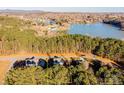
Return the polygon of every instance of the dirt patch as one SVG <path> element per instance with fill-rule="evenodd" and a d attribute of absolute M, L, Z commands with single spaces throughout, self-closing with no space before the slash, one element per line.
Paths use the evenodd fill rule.
<path fill-rule="evenodd" d="M 0 84 L 3 84 L 4 82 L 6 72 L 7 72 L 11 62 L 9 61 L 0 61 Z"/>
<path fill-rule="evenodd" d="M 86 57 L 84 58 L 91 59 L 96 59 L 100 61 L 106 63 L 104 64 L 110 63 L 114 63 L 115 64 L 117 63 L 112 60 L 98 56 L 90 53 L 85 53 L 81 52 L 75 53 L 53 53 L 49 54 L 35 53 L 31 53 L 21 52 L 17 54 L 15 54 L 4 56 L 0 56 L 0 58 L 12 58 L 21 57 L 26 56 L 24 57 L 33 56 L 47 56 L 45 57 L 52 56 L 63 56 L 64 58 L 77 57 L 83 55 Z"/>

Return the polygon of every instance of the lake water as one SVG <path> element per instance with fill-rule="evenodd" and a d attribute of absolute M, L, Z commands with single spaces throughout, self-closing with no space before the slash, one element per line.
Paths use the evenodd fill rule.
<path fill-rule="evenodd" d="M 108 38 L 112 38 L 124 40 L 124 31 L 122 31 L 118 28 L 114 26 L 105 24 L 103 23 L 96 23 L 94 24 L 73 24 L 71 25 L 69 30 L 69 34 L 79 34 L 86 35 L 94 37 Z"/>

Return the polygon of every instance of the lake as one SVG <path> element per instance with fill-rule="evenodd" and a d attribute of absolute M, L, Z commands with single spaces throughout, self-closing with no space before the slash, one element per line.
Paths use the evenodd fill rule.
<path fill-rule="evenodd" d="M 112 38 L 124 40 L 124 31 L 122 31 L 118 28 L 114 26 L 102 23 L 95 23 L 93 24 L 72 24 L 69 29 L 69 34 L 79 34 L 86 35 L 94 37 L 108 38 Z"/>

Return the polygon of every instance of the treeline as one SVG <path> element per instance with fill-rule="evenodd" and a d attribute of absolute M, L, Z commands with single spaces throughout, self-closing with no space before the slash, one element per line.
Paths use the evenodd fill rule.
<path fill-rule="evenodd" d="M 31 53 L 70 53 L 83 52 L 87 52 L 91 53 L 104 57 L 117 61 L 121 58 L 123 58 L 124 56 L 124 41 L 112 39 L 108 39 L 92 38 L 87 36 L 77 35 L 66 35 L 54 37 L 49 37 L 51 38 L 46 37 L 44 38 L 40 37 L 36 37 L 33 30 L 28 30 L 21 32 L 22 31 L 17 31 L 11 30 L 11 32 L 9 28 L 9 31 L 5 31 L 1 32 L 0 30 L 0 54 L 10 54 L 17 53 L 22 50 Z"/>
<path fill-rule="evenodd" d="M 72 65 L 67 67 L 59 65 L 55 65 L 49 68 L 43 69 L 43 68 L 39 66 L 35 67 L 28 67 L 22 68 L 12 69 L 7 73 L 5 81 L 5 84 L 10 85 L 97 85 L 117 85 L 115 84 L 119 85 L 119 84 L 123 85 L 124 83 L 124 75 L 123 70 L 122 70 L 118 68 L 111 68 L 107 66 L 100 66 L 97 64 L 92 64 L 90 68 L 88 70 L 84 69 L 84 68 L 83 64 L 81 64 L 74 66 Z"/>

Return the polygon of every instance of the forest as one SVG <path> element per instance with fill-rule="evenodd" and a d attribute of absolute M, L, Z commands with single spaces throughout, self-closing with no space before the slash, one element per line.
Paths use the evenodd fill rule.
<path fill-rule="evenodd" d="M 91 65 L 89 69 L 85 69 L 83 64 L 79 64 L 75 66 L 72 65 L 68 66 L 55 65 L 51 67 L 44 69 L 42 67 L 38 66 L 28 67 L 12 69 L 7 73 L 5 81 L 5 84 L 10 85 L 123 85 L 124 83 L 124 74 L 122 69 L 116 68 L 111 68 L 107 66 L 99 66 L 94 63 L 94 64 Z"/>
<path fill-rule="evenodd" d="M 104 39 L 96 38 L 92 38 L 87 36 L 79 35 L 65 35 L 53 37 L 47 37 L 43 38 L 41 37 L 37 37 L 33 34 L 36 33 L 32 30 L 27 30 L 23 32 L 19 31 L 16 31 L 12 30 L 12 32 L 9 28 L 9 31 L 0 31 L 1 34 L 0 39 L 0 54 L 3 55 L 18 53 L 20 51 L 25 51 L 29 53 L 70 53 L 83 52 L 92 53 L 98 55 L 102 57 L 108 58 L 115 61 L 120 61 L 118 60 L 124 57 L 124 41 L 108 38 Z"/>

